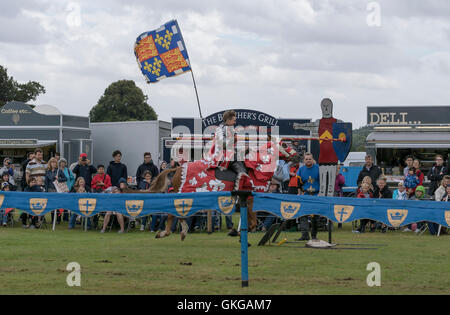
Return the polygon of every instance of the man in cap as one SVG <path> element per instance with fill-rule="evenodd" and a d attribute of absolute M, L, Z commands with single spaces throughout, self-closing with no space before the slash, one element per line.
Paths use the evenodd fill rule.
<path fill-rule="evenodd" d="M 91 189 L 92 176 L 97 173 L 97 169 L 92 165 L 91 165 L 86 153 L 81 153 L 83 154 L 80 154 L 78 165 L 76 165 L 72 172 L 76 175 L 76 179 L 80 178 L 78 177 L 82 177 L 85 179 L 86 187 L 87 188 Z"/>

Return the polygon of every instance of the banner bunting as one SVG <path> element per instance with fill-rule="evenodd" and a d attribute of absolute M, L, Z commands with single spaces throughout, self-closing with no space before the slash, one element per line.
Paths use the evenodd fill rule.
<path fill-rule="evenodd" d="M 369 219 L 381 222 L 391 227 L 398 227 L 407 225 L 413 223 L 425 221 L 437 223 L 447 227 L 450 226 L 450 202 L 420 201 L 406 200 L 408 201 L 388 199 L 365 199 L 337 197 L 302 196 L 281 194 L 254 193 L 253 211 L 266 211 L 285 219 L 292 219 L 307 215 L 319 215 L 324 216 L 337 223 L 344 223 L 362 219 Z"/>
<path fill-rule="evenodd" d="M 41 216 L 57 209 L 67 209 L 84 216 L 91 216 L 101 212 L 114 211 L 130 217 L 140 217 L 158 213 L 168 213 L 182 218 L 191 216 L 202 210 L 214 210 L 226 215 L 234 214 L 236 203 L 230 192 L 207 192 L 172 194 L 91 194 L 55 193 L 0 192 L 0 209 L 14 208 L 22 210 L 33 215 Z M 321 215 L 337 223 L 344 223 L 362 219 L 369 219 L 381 222 L 392 227 L 404 226 L 412 223 L 425 221 L 437 223 L 450 228 L 450 202 L 420 201 L 406 201 L 387 199 L 369 199 L 305 196 L 263 193 L 253 193 L 253 211 L 261 211 L 268 212 L 283 219 L 293 219 L 308 215 Z"/>

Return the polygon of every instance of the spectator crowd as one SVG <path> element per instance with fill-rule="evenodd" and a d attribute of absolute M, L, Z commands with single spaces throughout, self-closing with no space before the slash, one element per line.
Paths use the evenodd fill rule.
<path fill-rule="evenodd" d="M 23 174 L 21 182 L 17 183 L 11 159 L 5 158 L 0 172 L 1 176 L 0 185 L 2 191 L 50 192 L 93 193 L 123 193 L 129 191 L 127 166 L 122 161 L 122 154 L 118 149 L 112 153 L 112 160 L 106 168 L 103 164 L 93 166 L 85 153 L 80 154 L 78 161 L 69 166 L 67 160 L 56 154 L 46 163 L 43 159 L 43 150 L 37 149 L 29 154 L 22 164 Z M 428 193 L 423 185 L 425 176 L 421 169 L 421 162 L 412 156 L 405 157 L 404 180 L 400 182 L 394 191 L 390 189 L 380 167 L 375 165 L 372 156 L 366 155 L 365 163 L 357 179 L 357 190 L 349 195 L 359 198 L 380 198 L 402 200 L 422 200 L 449 201 L 450 189 L 450 179 L 449 170 L 444 164 L 444 158 L 440 155 L 436 155 L 434 164 L 427 175 L 430 184 Z M 279 160 L 272 180 L 269 186 L 269 193 L 282 193 L 300 195 L 318 195 L 320 186 L 319 167 L 311 153 L 296 156 L 289 161 Z M 154 164 L 151 153 L 147 152 L 143 156 L 143 162 L 136 170 L 136 189 L 143 191 L 149 190 L 153 180 L 163 170 L 180 166 L 173 160 L 168 163 L 164 161 L 158 166 Z M 98 228 L 102 234 L 106 231 L 111 218 L 115 218 L 114 223 L 120 228 L 119 233 L 124 233 L 126 224 L 135 225 L 135 221 L 113 211 L 87 218 L 86 225 L 88 229 Z M 285 228 L 302 232 L 299 240 L 308 240 L 316 236 L 313 228 L 311 232 L 311 222 L 317 223 L 310 215 L 286 221 Z M 140 231 L 148 229 L 153 232 L 165 229 L 167 214 L 156 214 L 140 219 Z M 81 216 L 62 209 L 52 212 L 52 222 L 56 213 L 56 222 L 67 221 L 69 229 L 74 229 L 82 220 Z M 367 229 L 371 232 L 378 230 L 385 233 L 389 228 L 382 223 L 363 219 L 353 232 L 364 233 Z M 403 228 L 404 232 L 414 231 L 419 232 L 427 228 L 431 234 L 436 235 L 439 226 L 432 222 L 418 222 Z M 40 227 L 45 221 L 44 217 L 33 216 L 23 212 L 20 216 L 23 227 L 32 229 Z M 345 178 L 341 172 L 342 164 L 337 166 L 334 196 L 344 197 Z M 206 213 L 187 218 L 190 231 L 200 230 L 206 226 Z M 258 213 L 258 230 L 267 231 L 273 223 L 279 219 L 272 215 Z M 6 227 L 13 213 L 0 208 L 0 224 Z M 237 235 L 231 216 L 225 216 L 225 222 L 230 236 Z M 215 230 L 220 228 L 222 218 L 218 212 L 213 212 L 212 223 Z M 319 227 L 327 228 L 326 219 L 322 218 L 318 221 Z M 177 219 L 172 226 L 172 232 L 177 228 Z M 104 218 L 101 225 L 100 218 Z"/>

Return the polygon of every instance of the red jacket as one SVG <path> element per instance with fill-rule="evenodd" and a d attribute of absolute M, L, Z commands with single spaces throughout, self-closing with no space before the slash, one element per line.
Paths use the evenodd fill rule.
<path fill-rule="evenodd" d="M 357 198 L 366 198 L 363 192 L 361 191 L 360 191 L 357 196 Z M 373 198 L 373 195 L 370 191 L 369 194 L 370 197 L 368 198 Z"/>
<path fill-rule="evenodd" d="M 92 189 L 96 190 L 100 189 L 103 191 L 112 186 L 111 179 L 109 175 L 105 173 L 101 175 L 100 174 L 96 174 L 93 179 L 91 185 Z M 101 182 L 102 180 L 105 185 L 103 186 L 97 186 L 97 183 Z"/>
<path fill-rule="evenodd" d="M 297 175 L 293 175 L 295 176 L 291 176 L 290 179 L 288 187 L 297 187 L 299 186 L 298 179 Z M 298 174 L 297 173 L 299 168 L 298 164 L 297 166 L 291 166 L 290 169 L 290 173 Z"/>

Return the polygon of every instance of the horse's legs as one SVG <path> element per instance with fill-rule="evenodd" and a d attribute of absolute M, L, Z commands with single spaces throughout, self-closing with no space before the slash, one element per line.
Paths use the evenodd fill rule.
<path fill-rule="evenodd" d="M 253 231 L 257 226 L 257 218 L 256 213 L 252 211 L 253 205 L 253 199 L 249 199 L 247 202 L 247 211 L 248 227 L 248 231 Z"/>
<path fill-rule="evenodd" d="M 181 238 L 182 242 L 185 238 L 188 232 L 189 228 L 189 227 L 185 219 L 180 219 L 180 221 L 182 229 L 180 233 Z"/>
<path fill-rule="evenodd" d="M 171 228 L 173 221 L 174 217 L 172 214 L 168 214 L 168 218 L 166 224 L 165 230 L 157 233 L 156 238 L 163 238 L 169 236 L 171 233 Z"/>

